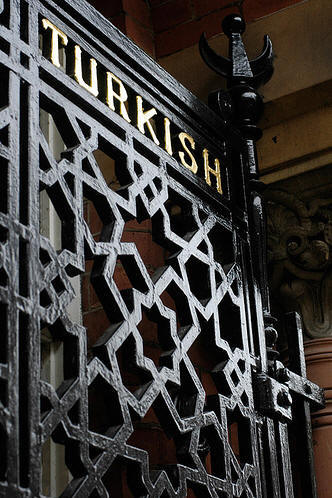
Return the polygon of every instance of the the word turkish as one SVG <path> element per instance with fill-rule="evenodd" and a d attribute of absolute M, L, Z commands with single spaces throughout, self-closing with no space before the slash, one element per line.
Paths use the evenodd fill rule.
<path fill-rule="evenodd" d="M 122 81 L 110 71 L 103 71 L 105 80 L 105 103 L 111 110 L 120 114 L 124 120 L 131 124 L 131 119 L 129 114 L 128 93 L 126 88 Z M 88 71 L 84 71 L 82 59 L 82 51 L 80 45 L 74 45 L 73 53 L 74 59 L 72 75 L 78 84 L 95 97 L 99 96 L 99 87 L 100 69 L 96 60 L 91 57 Z M 60 68 L 60 50 L 68 45 L 68 36 L 48 20 L 42 19 L 43 32 L 49 36 L 43 38 L 43 50 L 53 65 Z M 158 113 L 154 107 L 146 111 L 143 106 L 143 98 L 136 94 L 136 126 L 144 136 L 147 130 L 155 145 L 161 146 L 155 130 L 154 121 Z M 196 147 L 194 138 L 186 132 L 182 132 L 177 135 L 183 150 L 177 152 L 182 165 L 194 174 L 198 173 L 199 167 L 193 152 Z M 223 193 L 222 188 L 220 162 L 218 158 L 214 158 L 214 167 L 210 166 L 208 149 L 204 148 L 202 154 L 205 181 L 211 187 L 211 174 L 214 178 L 215 187 L 219 194 Z M 163 136 L 164 148 L 169 155 L 173 157 L 173 150 L 171 130 L 171 123 L 168 117 L 163 118 Z"/>

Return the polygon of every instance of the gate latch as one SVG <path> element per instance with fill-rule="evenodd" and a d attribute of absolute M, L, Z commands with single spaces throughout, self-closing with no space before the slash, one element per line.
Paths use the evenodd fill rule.
<path fill-rule="evenodd" d="M 292 397 L 289 388 L 283 384 L 263 373 L 253 375 L 253 380 L 254 396 L 256 408 L 261 414 L 269 416 L 273 418 L 278 417 L 276 418 L 291 421 L 292 419 L 292 413 L 291 409 L 292 405 Z"/>

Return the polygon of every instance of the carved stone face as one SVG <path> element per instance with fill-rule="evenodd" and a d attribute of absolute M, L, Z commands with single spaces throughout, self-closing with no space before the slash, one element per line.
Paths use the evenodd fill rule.
<path fill-rule="evenodd" d="M 332 336 L 332 311 L 331 307 L 332 297 L 332 259 L 331 255 L 332 239 L 332 199 L 319 199 L 312 202 L 307 206 L 295 196 L 283 191 L 270 191 L 267 195 L 268 252 L 271 271 L 271 277 L 272 297 L 277 300 L 286 311 L 296 310 L 301 312 L 306 335 L 312 338 L 328 336 Z"/>
<path fill-rule="evenodd" d="M 302 268 L 306 270 L 321 270 L 325 268 L 330 264 L 329 259 L 330 249 L 328 245 L 324 242 L 320 240 L 316 240 L 308 241 L 305 249 L 299 253 L 293 256 L 290 254 L 295 252 L 296 243 L 292 242 L 287 246 L 288 252 L 292 258 L 295 264 Z"/>

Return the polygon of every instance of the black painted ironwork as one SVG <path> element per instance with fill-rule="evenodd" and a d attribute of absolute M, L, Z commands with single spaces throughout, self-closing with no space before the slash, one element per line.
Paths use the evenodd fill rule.
<path fill-rule="evenodd" d="M 293 321 L 290 326 L 292 338 L 297 333 L 296 352 L 288 371 L 277 359 L 274 349 L 276 334 L 270 317 L 263 251 L 264 224 L 253 141 L 260 136 L 255 124 L 262 105 L 254 86 L 271 74 L 271 44 L 267 41 L 263 57 L 249 64 L 241 41 L 242 21 L 233 17 L 226 21 L 225 30 L 232 42 L 232 62 L 222 63 L 219 71 L 230 78 L 229 92 L 213 95 L 211 102 L 217 114 L 202 104 L 82 0 L 4 0 L 0 17 L 1 127 L 0 131 L 1 193 L 0 207 L 1 259 L 0 282 L 1 317 L 0 362 L 0 495 L 5 496 L 44 496 L 43 472 L 56 468 L 57 462 L 50 462 L 49 440 L 66 451 L 64 464 L 70 472 L 61 496 L 242 497 L 293 497 L 288 425 L 292 420 L 292 397 L 296 399 L 304 433 L 310 433 L 308 404 L 321 405 L 322 391 L 306 379 L 298 325 Z M 86 330 L 67 309 L 75 296 L 72 278 L 83 274 L 92 261 L 91 281 L 111 325 L 88 351 Z M 91 56 L 97 61 L 102 79 L 109 70 L 128 90 L 127 112 L 118 97 L 115 111 L 107 103 L 102 85 L 98 96 L 89 91 L 72 69 L 75 43 L 84 53 L 83 63 L 88 67 Z M 153 241 L 166 250 L 165 264 L 151 276 L 135 244 L 122 239 L 124 227 L 129 220 L 151 220 Z M 145 450 L 132 444 L 140 423 L 152 412 L 169 443 L 174 447 L 174 461 L 156 465 Z M 178 134 L 184 133 L 195 141 L 196 173 L 193 164 L 185 167 L 177 150 L 158 145 L 153 138 L 165 132 L 160 116 L 169 118 L 172 140 L 179 146 Z M 57 386 L 41 374 L 43 337 L 60 345 L 61 383 Z M 40 230 L 42 210 L 40 192 L 53 204 L 62 228 L 59 247 Z M 144 353 L 144 332 L 140 327 L 144 313 L 159 328 L 160 356 L 153 360 Z M 135 105 L 135 95 L 143 97 L 144 109 L 157 109 L 154 124 L 143 134 L 130 111 Z M 84 216 L 84 203 L 90 201 L 104 226 L 100 238 L 96 241 Z M 207 372 L 216 392 L 210 395 L 197 372 L 193 348 L 210 361 Z M 52 119 L 62 138 L 64 149 L 58 156 L 42 125 L 43 116 Z M 202 171 L 204 153 L 220 160 L 222 193 L 214 173 L 206 180 Z M 108 156 L 118 183 L 108 184 L 94 155 L 97 150 Z M 46 20 L 60 31 L 57 42 L 66 59 L 58 66 Z M 117 261 L 121 262 L 132 287 L 120 291 L 114 276 Z M 309 436 L 306 444 L 311 496 L 315 496 Z M 205 41 L 205 58 L 212 58 Z M 219 59 L 211 62 L 218 70 Z"/>

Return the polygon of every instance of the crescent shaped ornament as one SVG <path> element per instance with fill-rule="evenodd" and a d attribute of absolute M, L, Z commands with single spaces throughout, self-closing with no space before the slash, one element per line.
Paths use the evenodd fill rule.
<path fill-rule="evenodd" d="M 241 35 L 245 28 L 245 24 L 240 16 L 231 15 L 226 17 L 223 23 L 224 32 L 228 36 L 230 44 L 230 52 L 232 55 L 232 61 L 228 58 L 218 54 L 211 48 L 204 32 L 199 41 L 199 48 L 201 56 L 208 67 L 221 76 L 229 79 L 245 81 L 253 87 L 257 88 L 268 81 L 271 77 L 273 73 L 273 59 L 274 57 L 271 40 L 266 34 L 264 37 L 264 46 L 261 54 L 256 58 L 251 61 L 248 61 L 241 38 Z"/>
<path fill-rule="evenodd" d="M 274 57 L 272 44 L 271 40 L 268 35 L 264 35 L 264 45 L 262 53 L 256 58 L 250 61 L 250 66 L 253 74 L 254 80 L 254 86 L 257 88 L 268 81 L 272 77 L 273 71 L 273 63 Z"/>
<path fill-rule="evenodd" d="M 222 76 L 226 78 L 231 77 L 232 70 L 232 66 L 231 61 L 227 58 L 217 54 L 209 45 L 205 33 L 203 33 L 200 38 L 199 43 L 199 48 L 201 56 L 204 61 L 213 71 Z"/>

